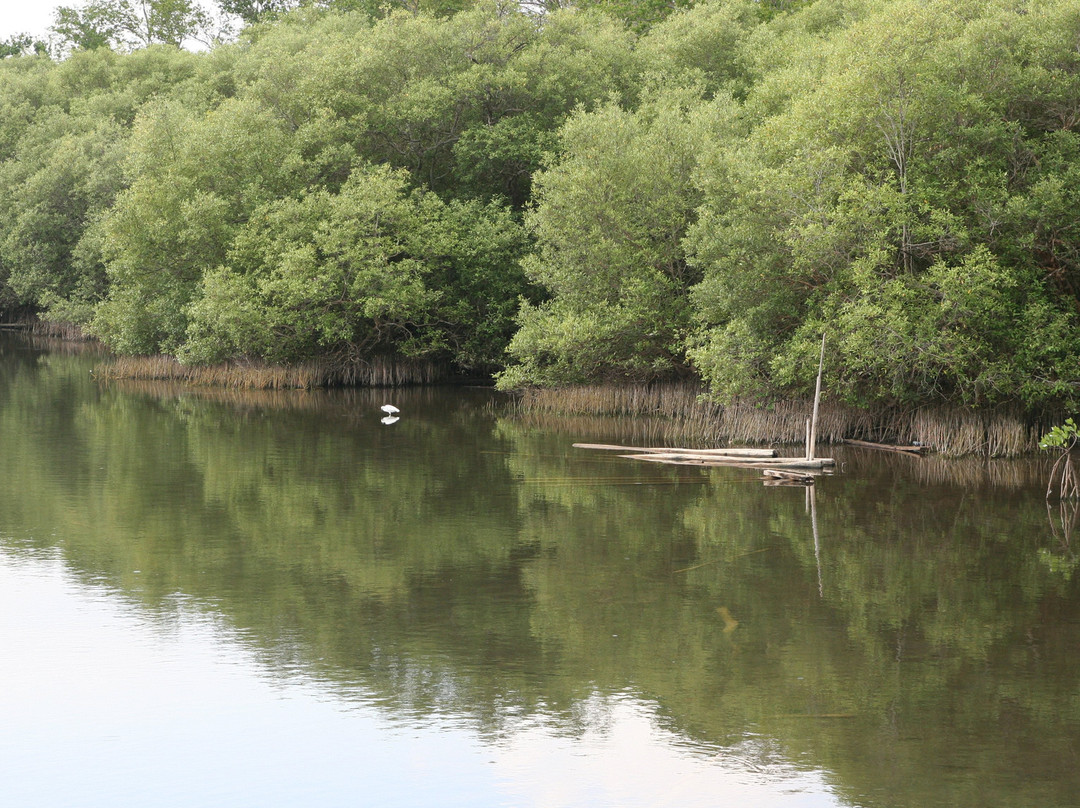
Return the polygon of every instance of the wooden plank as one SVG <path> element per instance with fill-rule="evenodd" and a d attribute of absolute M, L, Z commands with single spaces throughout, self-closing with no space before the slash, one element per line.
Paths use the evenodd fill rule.
<path fill-rule="evenodd" d="M 920 446 L 904 446 L 876 443 L 852 439 L 845 439 L 843 442 L 857 447 L 911 454 L 920 454 L 924 451 L 924 447 Z"/>
<path fill-rule="evenodd" d="M 709 449 L 694 449 L 651 447 L 639 447 L 603 444 L 573 443 L 574 448 L 647 453 L 671 453 L 693 455 L 767 458 L 776 456 L 776 449 L 735 448 Z"/>

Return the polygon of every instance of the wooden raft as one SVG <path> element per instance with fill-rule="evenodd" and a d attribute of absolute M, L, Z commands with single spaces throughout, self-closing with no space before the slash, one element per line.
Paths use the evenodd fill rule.
<path fill-rule="evenodd" d="M 789 468 L 817 470 L 836 465 L 832 458 L 809 458 L 777 457 L 774 449 L 733 448 L 713 449 L 688 449 L 649 447 L 633 447 L 620 445 L 575 443 L 574 447 L 579 448 L 627 452 L 618 456 L 625 458 L 659 463 L 705 466 L 735 466 L 760 469 L 769 468 Z"/>
<path fill-rule="evenodd" d="M 774 457 L 770 458 L 723 455 L 706 455 L 698 453 L 648 453 L 646 454 L 625 454 L 620 457 L 651 462 L 660 462 L 674 464 L 706 466 L 733 466 L 762 469 L 769 468 L 823 469 L 835 465 L 833 458 L 820 458 L 808 459 L 804 457 L 794 458 Z"/>

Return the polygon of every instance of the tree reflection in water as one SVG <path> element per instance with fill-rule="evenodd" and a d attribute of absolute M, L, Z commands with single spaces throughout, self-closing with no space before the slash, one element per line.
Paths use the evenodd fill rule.
<path fill-rule="evenodd" d="M 210 615 L 250 649 L 265 676 L 311 681 L 341 704 L 373 704 L 393 721 L 461 721 L 519 765 L 531 732 L 542 732 L 546 758 L 562 766 L 579 754 L 616 755 L 625 733 L 653 721 L 667 739 L 647 753 L 663 757 L 690 748 L 693 765 L 738 765 L 759 742 L 771 750 L 765 780 L 823 771 L 840 803 L 889 806 L 1068 805 L 1080 783 L 1074 762 L 1080 735 L 1074 650 L 1080 646 L 1080 597 L 1068 542 L 1076 511 L 1048 527 L 1038 461 L 953 463 L 836 449 L 844 471 L 805 490 L 762 487 L 755 472 L 647 467 L 570 450 L 574 440 L 618 441 L 618 421 L 597 422 L 597 432 L 566 434 L 502 415 L 487 390 L 404 390 L 394 398 L 409 415 L 389 431 L 380 427 L 379 391 L 244 395 L 148 386 L 98 385 L 81 359 L 7 348 L 0 364 L 0 444 L 6 448 L 0 497 L 3 545 L 55 553 L 77 582 L 101 587 L 166 626 L 184 609 Z M 605 726 L 597 703 L 629 715 Z M 647 756 L 627 768 L 626 784 L 651 765 Z"/>

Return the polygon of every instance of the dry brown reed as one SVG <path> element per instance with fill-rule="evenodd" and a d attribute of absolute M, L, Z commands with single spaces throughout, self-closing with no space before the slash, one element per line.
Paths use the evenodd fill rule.
<path fill-rule="evenodd" d="M 690 382 L 647 385 L 603 385 L 527 390 L 520 395 L 515 406 L 519 416 L 531 418 L 535 423 L 566 424 L 566 416 L 629 416 L 642 421 L 630 427 L 633 435 L 626 435 L 627 424 L 620 424 L 617 435 L 612 435 L 613 424 L 579 422 L 580 435 L 615 437 L 653 442 L 693 441 L 700 446 L 720 446 L 732 444 L 804 444 L 813 402 L 802 400 L 777 402 L 767 405 L 740 401 L 725 406 L 707 400 L 702 386 Z M 943 407 L 926 407 L 905 411 L 883 408 L 876 410 L 857 409 L 830 401 L 820 405 L 817 435 L 820 444 L 838 443 L 847 438 L 907 444 L 919 443 L 936 452 L 950 456 L 977 455 L 992 457 L 1014 456 L 1038 449 L 1039 429 L 1017 410 L 1005 409 L 982 411 Z"/>
<path fill-rule="evenodd" d="M 346 363 L 331 359 L 315 360 L 289 365 L 277 365 L 252 361 L 240 361 L 205 366 L 185 365 L 168 355 L 116 357 L 96 368 L 94 372 L 102 378 L 160 381 L 175 381 L 190 385 L 265 390 L 307 389 L 338 386 L 394 387 L 398 386 L 436 383 L 447 379 L 446 369 L 429 362 L 374 357 L 369 360 Z"/>
<path fill-rule="evenodd" d="M 920 408 L 907 417 L 897 420 L 895 432 L 897 440 L 904 443 L 919 442 L 944 454 L 957 456 L 975 454 L 993 457 L 1013 456 L 1036 449 L 1039 435 L 1033 425 L 1027 424 L 1021 414 L 1014 410 L 996 410 L 984 411 L 939 406 Z"/>

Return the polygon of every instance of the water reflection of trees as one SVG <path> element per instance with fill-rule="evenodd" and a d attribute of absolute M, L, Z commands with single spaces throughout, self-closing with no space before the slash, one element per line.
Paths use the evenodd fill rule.
<path fill-rule="evenodd" d="M 827 767 L 852 803 L 887 805 L 984 805 L 1065 805 L 1080 784 L 1070 765 L 1080 740 L 1074 650 L 1080 642 L 1077 579 L 1043 557 L 1061 548 L 1048 529 L 1039 483 L 1029 489 L 1025 469 L 930 480 L 926 460 L 849 452 L 844 472 L 815 486 L 816 545 L 803 489 L 765 489 L 754 474 L 732 469 L 643 468 L 617 457 L 566 451 L 574 436 L 496 417 L 480 405 L 437 391 L 402 392 L 408 417 L 387 430 L 376 423 L 383 394 L 218 400 L 216 394 L 97 386 L 75 358 L 24 356 L 0 366 L 0 442 L 7 454 L 0 500 L 4 534 L 60 548 L 72 569 L 94 580 L 105 579 L 160 612 L 179 591 L 227 617 L 279 671 L 304 670 L 334 687 L 418 716 L 446 710 L 473 717 L 482 731 L 496 733 L 523 711 L 559 715 L 569 731 L 582 728 L 579 705 L 593 694 L 632 691 L 657 702 L 672 729 L 710 744 L 737 744 L 750 733 L 779 739 L 794 760 Z"/>

